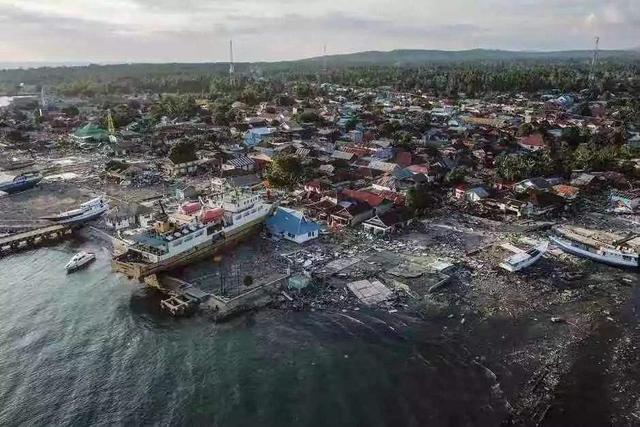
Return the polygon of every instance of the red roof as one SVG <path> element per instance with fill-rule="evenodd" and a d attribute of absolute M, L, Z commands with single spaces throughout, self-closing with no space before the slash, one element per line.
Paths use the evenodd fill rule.
<path fill-rule="evenodd" d="M 344 151 L 349 153 L 353 153 L 356 157 L 363 157 L 369 155 L 370 151 L 368 149 L 360 147 L 349 146 L 344 148 Z"/>
<path fill-rule="evenodd" d="M 411 153 L 403 151 L 396 154 L 395 163 L 402 167 L 406 167 L 411 165 L 412 161 L 412 157 Z"/>
<path fill-rule="evenodd" d="M 521 144 L 519 145 L 524 145 L 534 147 L 543 147 L 546 145 L 542 136 L 540 133 L 535 133 L 533 134 L 532 134 L 527 137 L 522 138 L 519 143 Z"/>
<path fill-rule="evenodd" d="M 215 221 L 223 217 L 224 215 L 224 209 L 220 208 L 213 208 L 215 209 L 211 209 L 204 211 L 201 217 L 201 221 L 204 225 L 205 224 Z"/>
<path fill-rule="evenodd" d="M 394 203 L 394 205 L 399 206 L 403 206 L 405 202 L 405 198 L 402 194 L 387 190 L 380 190 L 375 192 L 381 197 Z"/>
<path fill-rule="evenodd" d="M 346 189 L 342 191 L 343 195 L 354 200 L 366 203 L 372 207 L 377 207 L 385 201 L 385 198 L 373 193 L 366 191 L 362 191 Z"/>

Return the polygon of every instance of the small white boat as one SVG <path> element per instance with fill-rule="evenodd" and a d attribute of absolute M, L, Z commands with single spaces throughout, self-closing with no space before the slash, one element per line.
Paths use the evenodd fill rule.
<path fill-rule="evenodd" d="M 544 241 L 537 246 L 528 250 L 510 256 L 500 263 L 500 267 L 510 272 L 517 272 L 532 265 L 542 257 L 547 250 L 548 246 L 548 242 Z"/>
<path fill-rule="evenodd" d="M 95 260 L 95 254 L 91 252 L 86 252 L 82 251 L 74 255 L 70 260 L 65 266 L 67 273 L 73 272 L 82 268 L 89 264 L 91 262 Z"/>

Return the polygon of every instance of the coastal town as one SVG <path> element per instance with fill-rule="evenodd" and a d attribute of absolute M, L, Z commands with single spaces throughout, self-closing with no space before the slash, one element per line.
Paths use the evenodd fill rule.
<path fill-rule="evenodd" d="M 444 335 L 466 327 L 487 328 L 497 318 L 540 320 L 551 339 L 527 349 L 528 360 L 515 353 L 508 357 L 532 368 L 546 389 L 556 386 L 564 362 L 556 347 L 566 349 L 584 339 L 598 321 L 615 322 L 637 278 L 628 268 L 639 267 L 640 129 L 630 90 L 640 84 L 636 78 L 596 96 L 589 89 L 568 92 L 557 89 L 515 93 L 449 94 L 327 82 L 290 81 L 266 101 L 246 87 L 235 99 L 216 100 L 206 96 L 165 94 L 66 94 L 28 83 L 18 85 L 0 112 L 1 182 L 0 223 L 2 256 L 82 235 L 108 247 L 114 274 L 158 290 L 163 312 L 176 316 L 198 313 L 220 321 L 259 307 L 301 311 L 332 310 L 341 313 L 370 309 L 445 321 Z M 549 395 L 532 386 L 513 411 L 527 420 L 543 417 Z M 86 268 L 97 255 L 84 252 L 75 255 L 66 267 L 69 272 Z M 252 253 L 222 272 L 226 257 L 249 248 Z M 633 351 L 621 337 L 618 359 L 632 358 Z"/>

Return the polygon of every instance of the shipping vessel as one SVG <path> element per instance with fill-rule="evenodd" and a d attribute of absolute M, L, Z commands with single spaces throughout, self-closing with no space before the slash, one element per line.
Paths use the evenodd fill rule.
<path fill-rule="evenodd" d="M 571 226 L 555 226 L 553 229 L 553 235 L 549 238 L 554 244 L 564 251 L 568 253 L 600 262 L 615 266 L 637 268 L 639 265 L 640 235 L 636 234 L 621 235 L 609 232 L 597 230 L 593 230 Z"/>
<path fill-rule="evenodd" d="M 102 197 L 98 197 L 81 204 L 79 208 L 67 211 L 54 216 L 44 217 L 40 218 L 53 221 L 59 224 L 72 225 L 81 224 L 96 219 L 105 213 L 109 209 L 109 205 Z"/>
<path fill-rule="evenodd" d="M 28 172 L 15 176 L 11 181 L 7 181 L 0 183 L 0 192 L 11 194 L 16 193 L 30 189 L 36 186 L 44 177 L 38 172 Z"/>
<path fill-rule="evenodd" d="M 203 204 L 199 213 L 186 222 L 181 222 L 170 218 L 163 209 L 152 226 L 140 234 L 128 236 L 126 240 L 120 240 L 125 251 L 113 258 L 112 265 L 113 269 L 132 278 L 141 279 L 149 275 L 185 265 L 212 254 L 252 233 L 262 224 L 271 211 L 271 205 L 264 203 L 260 195 L 246 192 L 233 192 L 216 201 Z"/>

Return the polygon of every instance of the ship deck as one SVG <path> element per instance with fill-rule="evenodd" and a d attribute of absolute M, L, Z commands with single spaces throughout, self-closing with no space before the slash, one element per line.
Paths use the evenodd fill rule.
<path fill-rule="evenodd" d="M 604 246 L 611 248 L 619 247 L 631 251 L 640 251 L 640 237 L 636 236 L 625 236 L 610 232 L 598 230 L 591 230 L 578 227 L 560 227 L 556 229 L 559 234 L 571 240 L 596 248 Z"/>

